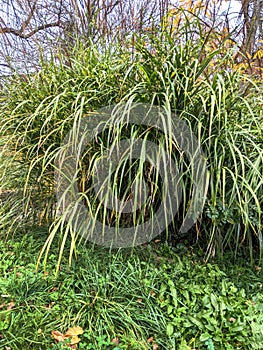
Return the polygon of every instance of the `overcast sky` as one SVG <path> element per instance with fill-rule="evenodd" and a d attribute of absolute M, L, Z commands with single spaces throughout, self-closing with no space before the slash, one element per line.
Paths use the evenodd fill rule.
<path fill-rule="evenodd" d="M 239 1 L 232 0 L 230 1 L 223 1 L 222 4 L 222 9 L 226 11 L 229 9 L 230 9 L 229 14 L 231 15 L 229 16 L 233 18 L 237 17 L 240 12 L 241 8 L 241 2 Z"/>

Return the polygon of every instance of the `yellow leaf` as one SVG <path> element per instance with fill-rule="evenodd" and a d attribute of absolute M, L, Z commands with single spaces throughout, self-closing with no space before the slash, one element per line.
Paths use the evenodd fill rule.
<path fill-rule="evenodd" d="M 68 329 L 69 330 L 65 333 L 65 337 L 71 337 L 83 334 L 84 332 L 84 331 L 81 327 L 77 326 L 76 327 L 72 327 Z"/>
<path fill-rule="evenodd" d="M 77 336 L 72 336 L 71 341 L 71 345 L 73 345 L 77 344 L 82 340 Z"/>

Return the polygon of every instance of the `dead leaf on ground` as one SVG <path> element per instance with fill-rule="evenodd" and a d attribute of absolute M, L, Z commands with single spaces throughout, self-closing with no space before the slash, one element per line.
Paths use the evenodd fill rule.
<path fill-rule="evenodd" d="M 147 341 L 148 343 L 152 343 L 154 339 L 154 337 L 150 337 Z"/>
<path fill-rule="evenodd" d="M 60 342 L 64 341 L 65 337 L 63 336 L 65 335 L 60 332 L 55 330 L 51 332 L 52 339 L 53 337 L 56 341 Z"/>
<path fill-rule="evenodd" d="M 156 344 L 153 344 L 153 350 L 158 350 L 159 346 L 158 348 L 158 344 L 154 343 Z"/>
<path fill-rule="evenodd" d="M 83 334 L 84 332 L 84 331 L 81 327 L 77 326 L 76 327 L 72 327 L 68 329 L 69 330 L 65 333 L 65 337 L 77 336 Z"/>
<path fill-rule="evenodd" d="M 13 309 L 15 307 L 15 303 L 16 302 L 12 301 L 7 305 L 7 308 L 5 309 L 9 310 Z"/>
<path fill-rule="evenodd" d="M 72 336 L 71 339 L 71 344 L 70 342 L 71 345 L 75 345 L 79 343 L 81 340 L 78 336 Z"/>
<path fill-rule="evenodd" d="M 118 337 L 116 337 L 111 340 L 112 342 L 113 343 L 117 345 L 119 344 L 119 340 Z"/>
<path fill-rule="evenodd" d="M 77 326 L 76 327 L 72 327 L 68 329 L 68 331 L 64 334 L 63 334 L 60 332 L 55 330 L 51 332 L 51 336 L 58 342 L 64 342 L 65 339 L 70 339 L 70 343 L 67 347 L 72 348 L 70 349 L 75 349 L 77 348 L 77 344 L 82 340 L 77 336 L 84 333 L 84 331 L 81 327 Z"/>

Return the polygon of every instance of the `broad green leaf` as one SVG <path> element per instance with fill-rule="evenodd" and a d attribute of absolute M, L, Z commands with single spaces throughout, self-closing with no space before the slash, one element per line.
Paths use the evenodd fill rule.
<path fill-rule="evenodd" d="M 167 336 L 170 337 L 173 335 L 174 331 L 174 327 L 172 323 L 168 323 L 167 325 L 166 332 Z"/>

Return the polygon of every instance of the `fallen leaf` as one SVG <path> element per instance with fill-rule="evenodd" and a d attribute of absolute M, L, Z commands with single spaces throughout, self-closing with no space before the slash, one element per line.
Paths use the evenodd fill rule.
<path fill-rule="evenodd" d="M 230 322 L 234 323 L 236 320 L 235 318 L 231 317 L 229 319 Z"/>
<path fill-rule="evenodd" d="M 119 340 L 118 337 L 116 337 L 112 339 L 112 343 L 116 344 L 117 346 L 119 344 Z"/>
<path fill-rule="evenodd" d="M 73 345 L 77 344 L 82 340 L 76 335 L 75 335 L 71 337 L 71 343 L 69 344 Z"/>
<path fill-rule="evenodd" d="M 53 337 L 56 341 L 60 342 L 64 341 L 65 337 L 64 336 L 61 332 L 55 330 L 51 332 L 51 333 L 52 339 Z"/>
<path fill-rule="evenodd" d="M 154 343 L 156 344 L 153 344 L 153 350 L 158 350 L 159 346 L 158 348 L 158 344 Z"/>
<path fill-rule="evenodd" d="M 154 339 L 155 338 L 151 337 L 147 340 L 148 343 L 152 343 Z"/>
<path fill-rule="evenodd" d="M 13 309 L 15 306 L 15 305 L 14 301 L 11 301 L 8 305 L 6 309 L 9 310 Z"/>
<path fill-rule="evenodd" d="M 81 327 L 77 326 L 76 327 L 72 327 L 68 329 L 68 330 L 65 334 L 65 336 L 66 338 L 80 335 L 84 333 L 84 331 Z"/>
<path fill-rule="evenodd" d="M 140 297 L 137 301 L 138 303 L 142 303 L 142 299 Z"/>

